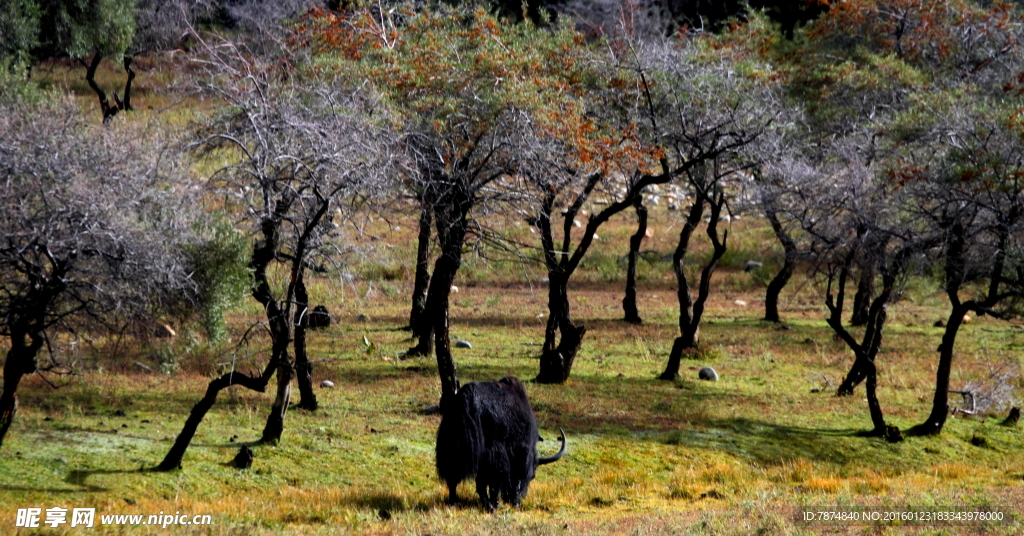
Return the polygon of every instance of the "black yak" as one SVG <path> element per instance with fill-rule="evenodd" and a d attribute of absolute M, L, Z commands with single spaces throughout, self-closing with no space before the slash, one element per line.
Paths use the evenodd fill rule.
<path fill-rule="evenodd" d="M 455 395 L 443 400 L 441 405 L 442 419 L 439 427 L 436 448 L 436 464 L 439 476 L 447 485 L 449 492 L 448 503 L 454 503 L 457 497 L 456 488 L 461 481 L 475 476 L 477 491 L 485 508 L 492 511 L 497 507 L 499 499 L 518 508 L 538 465 L 555 462 L 564 455 L 566 448 L 565 434 L 561 433 L 561 449 L 551 457 L 538 457 L 536 444 L 539 439 L 535 417 L 522 384 L 516 377 L 507 376 L 496 382 L 472 382 L 462 387 Z"/>

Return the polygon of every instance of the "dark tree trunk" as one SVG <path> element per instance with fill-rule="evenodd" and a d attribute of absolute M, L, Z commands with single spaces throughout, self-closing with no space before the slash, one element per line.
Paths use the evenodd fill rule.
<path fill-rule="evenodd" d="M 261 377 L 251 377 L 241 373 L 233 372 L 221 376 L 211 381 L 203 398 L 195 404 L 182 430 L 177 437 L 172 447 L 163 460 L 155 469 L 159 471 L 168 471 L 181 467 L 183 457 L 189 445 L 204 417 L 213 406 L 220 391 L 232 385 L 241 385 L 258 392 L 264 392 L 267 382 L 267 375 L 265 374 Z"/>
<path fill-rule="evenodd" d="M 868 402 L 869 412 L 874 429 L 868 434 L 872 436 L 885 436 L 887 427 L 883 415 L 877 396 L 877 370 L 873 359 L 871 360 L 866 360 L 863 367 L 866 371 L 865 374 L 866 378 L 865 387 L 867 402 Z"/>
<path fill-rule="evenodd" d="M 855 387 L 861 383 L 867 377 L 867 371 L 862 360 L 855 359 L 854 363 L 850 370 L 837 390 L 836 396 L 851 396 L 854 392 Z"/>
<path fill-rule="evenodd" d="M 869 316 L 868 312 L 874 295 L 874 280 L 876 276 L 876 272 L 874 264 L 870 262 L 866 262 L 861 268 L 857 290 L 854 296 L 852 311 L 851 322 L 851 326 L 861 326 L 866 325 L 869 321 Z"/>
<path fill-rule="evenodd" d="M 548 333 L 553 334 L 552 326 L 556 326 L 561 337 L 557 346 L 545 342 L 545 347 L 540 360 L 540 366 L 536 382 L 541 383 L 557 384 L 563 383 L 569 378 L 574 361 L 582 343 L 586 328 L 572 323 L 567 292 L 568 277 L 560 272 L 549 272 L 549 295 L 548 306 L 549 312 Z"/>
<path fill-rule="evenodd" d="M 782 245 L 784 250 L 784 263 L 780 270 L 771 281 L 768 286 L 766 292 L 764 320 L 777 323 L 781 321 L 778 308 L 780 294 L 791 278 L 794 271 L 798 252 L 796 242 L 782 225 L 774 209 L 766 209 L 765 213 L 772 227 L 776 237 Z"/>
<path fill-rule="evenodd" d="M 940 433 L 949 414 L 949 402 L 948 398 L 950 378 L 954 353 L 955 341 L 959 330 L 963 322 L 963 318 L 970 310 L 969 304 L 962 304 L 953 308 L 948 318 L 939 351 L 939 361 L 936 373 L 936 384 L 931 413 L 925 422 L 913 428 L 912 432 L 916 435 L 931 435 Z"/>
<path fill-rule="evenodd" d="M 442 199 L 436 204 L 434 216 L 441 251 L 431 276 L 423 318 L 428 319 L 432 323 L 433 343 L 442 390 L 442 402 L 457 392 L 460 386 L 454 361 L 451 351 L 449 321 L 451 288 L 461 264 L 462 251 L 465 241 L 468 224 L 468 216 L 472 203 L 469 193 L 455 188 L 447 194 L 446 199 Z M 418 348 L 430 343 L 429 333 L 425 338 L 422 334 Z"/>
<path fill-rule="evenodd" d="M 862 341 L 858 342 L 846 328 L 842 322 L 846 285 L 856 249 L 850 251 L 839 271 L 836 296 L 832 295 L 834 278 L 829 277 L 826 305 L 830 313 L 826 321 L 838 337 L 842 339 L 855 354 L 855 362 L 850 372 L 837 392 L 839 396 L 850 394 L 854 386 L 862 380 L 866 380 L 865 384 L 869 413 L 874 428 L 867 435 L 888 437 L 888 431 L 877 395 L 877 369 L 875 361 L 881 346 L 888 305 L 897 276 L 904 267 L 905 260 L 916 248 L 908 247 L 899 253 L 885 274 L 885 289 L 871 303 L 868 312 L 868 320 Z M 897 436 L 899 430 L 892 426 Z"/>
<path fill-rule="evenodd" d="M 457 376 L 456 366 L 451 351 L 449 330 L 450 300 L 450 289 L 460 266 L 461 248 L 461 243 L 454 259 L 447 250 L 436 261 L 430 284 L 430 288 L 425 316 L 432 320 L 433 343 L 442 390 L 442 399 L 457 392 L 460 386 Z"/>
<path fill-rule="evenodd" d="M 424 206 L 421 213 L 419 225 L 416 274 L 410 313 L 410 327 L 413 338 L 417 340 L 417 344 L 407 350 L 407 357 L 428 356 L 433 350 L 433 332 L 436 321 L 434 315 L 438 313 L 440 306 L 438 300 L 442 299 L 439 293 L 440 289 L 435 287 L 436 270 L 442 261 L 440 257 L 435 263 L 435 277 L 431 277 L 428 267 L 428 261 L 430 240 L 431 208 Z M 445 292 L 444 302 L 446 310 L 450 284 Z M 454 281 L 454 272 L 450 277 Z M 461 244 L 459 254 L 461 259 Z M 458 265 L 453 269 L 458 270 Z"/>
<path fill-rule="evenodd" d="M 300 400 L 296 407 L 305 410 L 314 411 L 318 409 L 318 401 L 314 391 L 312 378 L 313 368 L 308 358 L 306 343 L 306 335 L 309 323 L 309 315 L 308 296 L 304 282 L 300 279 L 296 282 L 295 295 L 295 303 L 296 309 L 294 327 L 294 339 L 293 346 L 295 354 L 295 370 L 300 396 Z"/>
<path fill-rule="evenodd" d="M 675 339 L 669 358 L 668 363 L 660 378 L 664 380 L 674 380 L 678 375 L 681 359 L 685 351 L 696 346 L 700 328 L 691 330 L 693 301 L 684 268 L 685 257 L 693 234 L 700 222 L 705 208 L 703 199 L 698 198 L 691 207 L 680 233 L 679 241 L 673 255 L 673 269 L 677 282 L 677 297 L 679 304 L 679 327 L 681 335 Z"/>
<path fill-rule="evenodd" d="M 281 438 L 283 433 L 285 416 L 289 406 L 291 390 L 291 381 L 294 375 L 294 371 L 286 352 L 278 363 L 276 374 L 277 378 L 277 387 L 275 401 L 272 406 L 260 440 L 261 443 L 277 443 Z"/>
<path fill-rule="evenodd" d="M 427 295 L 430 281 L 429 262 L 432 217 L 430 208 L 425 202 L 421 207 L 419 223 L 415 277 L 409 321 L 409 327 L 412 331 L 414 337 L 421 337 L 424 331 L 432 328 L 429 319 L 425 319 L 423 312 L 426 307 Z"/>
<path fill-rule="evenodd" d="M 16 414 L 18 405 L 17 396 L 17 389 L 23 376 L 32 374 L 36 372 L 36 356 L 42 344 L 42 336 L 31 337 L 31 342 L 26 346 L 25 341 L 26 336 L 23 332 L 12 330 L 11 340 L 12 346 L 7 353 L 4 369 L 3 391 L 0 395 L 0 445 L 1 447 Z"/>
<path fill-rule="evenodd" d="M 132 83 L 136 75 L 135 71 L 131 68 L 132 58 L 128 55 L 124 56 L 123 65 L 127 74 L 127 78 L 124 93 L 124 98 L 120 107 L 126 111 L 135 111 L 131 104 L 131 89 Z"/>
<path fill-rule="evenodd" d="M 972 301 L 962 303 L 959 298 L 960 287 L 965 280 L 967 271 L 966 254 L 967 249 L 965 228 L 958 222 L 950 226 L 949 241 L 946 246 L 945 263 L 945 291 L 951 305 L 951 310 L 939 348 L 939 360 L 936 376 L 936 385 L 931 413 L 925 422 L 914 427 L 910 432 L 916 435 L 931 435 L 940 433 L 949 414 L 948 393 L 956 338 L 963 321 L 964 315 L 975 308 L 976 303 Z M 1005 257 L 1006 233 L 1001 233 L 1001 246 L 994 263 L 987 302 L 995 300 L 998 289 L 998 280 L 1001 275 Z M 994 302 L 985 305 L 993 306 Z"/>
<path fill-rule="evenodd" d="M 97 51 L 94 55 L 90 63 L 86 65 L 87 69 L 86 80 L 90 87 L 97 95 L 101 109 L 102 115 L 102 120 L 104 124 L 108 123 L 120 110 L 133 110 L 131 103 L 131 86 L 136 74 L 131 67 L 132 59 L 125 55 L 123 63 L 127 75 L 127 79 L 124 91 L 124 99 L 123 101 L 117 96 L 116 91 L 113 95 L 115 103 L 111 105 L 104 90 L 95 82 L 95 73 L 104 56 Z"/>
<path fill-rule="evenodd" d="M 707 298 L 710 294 L 710 280 L 727 247 L 728 231 L 719 239 L 717 227 L 725 199 L 723 193 L 712 193 L 708 198 L 699 195 L 689 213 L 680 235 L 680 240 L 673 257 L 674 268 L 678 285 L 677 294 L 680 305 L 679 325 L 681 335 L 675 341 L 665 369 L 659 378 L 663 380 L 675 380 L 678 376 L 682 356 L 686 350 L 696 347 L 699 342 L 699 329 Z M 702 270 L 696 301 L 692 300 L 683 265 L 693 231 L 699 223 L 703 213 L 703 205 L 706 201 L 710 204 L 711 212 L 706 232 L 712 244 L 713 249 L 712 256 Z"/>
<path fill-rule="evenodd" d="M 641 324 L 643 319 L 639 316 L 637 304 L 636 272 L 641 244 L 646 235 L 648 223 L 648 215 L 647 210 L 643 203 L 643 197 L 638 195 L 635 199 L 633 205 L 638 220 L 637 231 L 630 239 L 630 246 L 626 277 L 625 295 L 623 299 L 624 321 L 635 324 Z"/>

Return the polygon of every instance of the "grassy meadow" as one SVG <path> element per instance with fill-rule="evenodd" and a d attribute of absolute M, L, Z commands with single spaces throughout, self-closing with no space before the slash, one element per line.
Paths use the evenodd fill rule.
<path fill-rule="evenodd" d="M 941 435 L 894 444 L 857 435 L 870 427 L 861 386 L 854 397 L 836 398 L 833 390 L 851 364 L 852 354 L 825 327 L 817 283 L 797 278 L 785 293 L 784 325 L 760 322 L 764 275 L 739 270 L 746 258 L 773 259 L 774 251 L 762 225 L 748 220 L 732 223 L 735 253 L 719 273 L 702 335 L 706 349 L 683 365 L 684 378 L 674 383 L 657 380 L 676 332 L 676 304 L 669 264 L 650 253 L 640 270 L 641 327 L 621 323 L 620 256 L 631 227 L 630 214 L 612 222 L 572 288 L 574 315 L 591 328 L 568 385 L 527 385 L 542 431 L 541 452 L 553 452 L 559 426 L 569 435 L 569 453 L 563 461 L 540 469 L 521 510 L 487 514 L 477 506 L 472 482 L 461 487 L 462 506 L 448 507 L 433 470 L 433 440 L 440 417 L 422 412 L 437 401 L 439 385 L 432 358 L 402 359 L 409 335 L 395 329 L 404 323 L 412 277 L 405 262 L 413 252 L 412 218 L 392 220 L 398 230 L 377 230 L 376 253 L 350 265 L 352 276 L 320 279 L 310 294 L 334 313 L 335 325 L 310 337 L 316 381 L 331 380 L 336 387 L 317 390 L 322 410 L 289 412 L 284 440 L 279 445 L 256 445 L 253 468 L 241 471 L 228 464 L 239 447 L 257 440 L 273 397 L 235 387 L 223 393 L 193 442 L 182 470 L 165 474 L 146 471 L 161 459 L 212 375 L 232 365 L 241 370 L 258 367 L 265 350 L 257 337 L 247 346 L 206 347 L 186 326 L 174 341 L 95 341 L 95 348 L 82 349 L 78 376 L 57 379 L 58 390 L 33 376 L 21 392 L 21 407 L 0 463 L 0 487 L 10 528 L 18 507 L 95 507 L 98 514 L 151 514 L 176 511 L 212 515 L 213 525 L 200 527 L 98 526 L 96 533 L 247 534 L 251 533 L 480 534 L 741 534 L 839 533 L 903 534 L 908 527 L 799 527 L 793 517 L 799 505 L 960 506 L 996 505 L 1014 508 L 1024 496 L 1021 429 L 999 425 L 1003 414 L 952 418 Z M 461 381 L 491 380 L 510 373 L 526 380 L 536 374 L 546 294 L 536 265 L 491 263 L 470 254 L 453 297 L 452 334 L 470 341 L 474 348 L 455 350 Z M 930 403 L 942 300 L 923 279 L 894 308 L 880 360 L 880 396 L 887 419 L 904 429 L 926 416 Z M 1004 359 L 1016 363 L 1022 334 L 1014 324 L 981 317 L 967 326 L 960 340 L 953 385 L 982 380 Z M 643 249 L 670 252 L 678 214 L 662 208 L 653 210 L 653 235 Z M 259 309 L 246 301 L 230 319 L 235 338 L 260 317 Z M 718 382 L 697 381 L 697 368 L 712 365 L 722 377 Z M 977 529 L 919 527 L 920 534 L 963 534 Z M 989 528 L 994 533 L 1016 533 L 1012 525 Z"/>
<path fill-rule="evenodd" d="M 837 398 L 833 393 L 852 363 L 852 353 L 825 326 L 821 284 L 798 275 L 783 293 L 783 325 L 762 322 L 764 288 L 781 256 L 767 226 L 752 213 L 730 223 L 730 250 L 717 274 L 702 333 L 703 350 L 685 361 L 679 382 L 657 381 L 677 332 L 675 283 L 668 260 L 683 218 L 663 206 L 654 207 L 639 280 L 640 327 L 621 322 L 623 262 L 634 217 L 628 212 L 598 231 L 601 237 L 570 286 L 574 317 L 590 328 L 567 385 L 526 384 L 545 440 L 538 445 L 542 455 L 556 451 L 559 427 L 568 435 L 568 454 L 562 461 L 540 468 L 521 509 L 488 514 L 478 506 L 472 482 L 460 487 L 461 505 L 449 507 L 432 465 L 438 417 L 422 411 L 438 401 L 439 383 L 433 358 L 405 359 L 401 352 L 412 345 L 405 330 L 415 248 L 414 220 L 409 213 L 367 225 L 369 255 L 350 258 L 342 271 L 316 279 L 309 289 L 313 303 L 325 303 L 335 318 L 332 327 L 309 335 L 315 382 L 330 380 L 335 387 L 318 389 L 319 412 L 289 411 L 283 440 L 278 445 L 255 445 L 274 397 L 236 387 L 224 391 L 200 428 L 179 470 L 164 474 L 148 471 L 162 459 L 211 377 L 229 369 L 253 370 L 262 366 L 270 343 L 258 334 L 238 345 L 247 328 L 265 318 L 254 300 L 244 300 L 229 317 L 232 343 L 210 348 L 191 326 L 181 326 L 175 340 L 82 340 L 74 376 L 29 377 L 21 384 L 19 413 L 0 454 L 0 534 L 431 534 L 486 535 L 692 534 L 696 535 L 857 534 L 1017 534 L 1021 526 L 950 527 L 864 526 L 804 527 L 794 521 L 800 506 L 971 507 L 994 504 L 1016 515 L 1024 498 L 1024 425 L 1002 426 L 1008 406 L 983 415 L 951 417 L 941 435 L 891 443 L 858 435 L 871 427 L 862 385 L 852 397 Z M 469 252 L 452 296 L 452 335 L 471 341 L 472 349 L 454 349 L 460 381 L 493 380 L 510 373 L 526 380 L 537 374 L 547 294 L 541 266 L 513 259 L 491 259 Z M 932 325 L 948 313 L 938 283 L 922 278 L 911 281 L 902 300 L 891 307 L 879 364 L 879 395 L 886 420 L 906 430 L 929 414 L 941 329 Z M 1022 324 L 981 317 L 963 327 L 951 384 L 984 383 L 998 367 L 1019 372 Z M 17 508 L 96 507 L 97 527 L 15 529 Z M 167 113 L 169 122 L 183 122 L 193 110 L 140 74 L 136 96 L 146 114 Z M 100 525 L 101 514 L 210 514 L 209 526 Z M 239 470 L 229 464 L 241 445 L 251 445 L 256 457 L 250 470 Z M 528 243 L 540 242 L 525 223 L 510 223 L 513 236 Z M 712 365 L 722 377 L 718 382 L 697 381 L 698 368 Z M 36 71 L 59 84 L 65 65 Z M 747 260 L 764 261 L 766 267 L 748 274 L 741 270 Z M 122 79 L 110 69 L 103 76 L 111 88 Z M 691 256 L 694 273 L 706 250 Z"/>

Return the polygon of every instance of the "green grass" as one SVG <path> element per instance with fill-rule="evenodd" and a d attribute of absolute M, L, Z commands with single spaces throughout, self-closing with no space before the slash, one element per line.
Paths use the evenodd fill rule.
<path fill-rule="evenodd" d="M 999 426 L 997 416 L 952 418 L 942 435 L 892 444 L 856 435 L 870 426 L 861 388 L 854 397 L 834 398 L 824 378 L 836 384 L 851 363 L 848 351 L 832 339 L 810 294 L 790 295 L 787 329 L 758 321 L 759 309 L 732 305 L 737 295 L 756 303 L 757 294 L 715 295 L 702 336 L 709 349 L 685 364 L 678 382 L 655 381 L 675 335 L 674 296 L 660 287 L 641 289 L 642 327 L 618 323 L 618 290 L 588 283 L 573 291 L 576 317 L 591 327 L 569 384 L 558 386 L 527 384 L 543 434 L 550 439 L 563 427 L 570 438 L 566 460 L 540 469 L 521 510 L 486 514 L 475 505 L 472 485 L 462 487 L 463 506 L 444 506 L 444 492 L 433 473 L 433 438 L 439 418 L 419 413 L 438 399 L 438 382 L 432 359 L 399 360 L 398 353 L 410 345 L 406 333 L 392 330 L 404 320 L 406 288 L 391 299 L 380 292 L 367 299 L 330 300 L 330 279 L 313 284 L 334 312 L 338 324 L 310 340 L 318 380 L 331 379 L 337 387 L 317 390 L 323 406 L 317 413 L 290 412 L 281 444 L 254 446 L 256 461 L 244 472 L 227 465 L 240 445 L 258 439 L 271 396 L 237 389 L 225 392 L 200 429 L 180 471 L 163 474 L 145 471 L 160 461 L 207 381 L 200 373 L 224 357 L 192 356 L 175 375 L 139 374 L 129 368 L 87 371 L 56 392 L 33 378 L 22 389 L 21 410 L 2 453 L 0 484 L 12 525 L 15 507 L 94 506 L 100 514 L 180 512 L 213 515 L 213 527 L 174 527 L 174 533 L 198 533 L 549 534 L 769 534 L 814 533 L 794 525 L 790 511 L 798 505 L 1016 505 L 1022 493 L 1021 429 Z M 545 290 L 521 284 L 463 286 L 453 301 L 453 335 L 471 340 L 475 348 L 456 353 L 461 381 L 490 380 L 510 373 L 525 379 L 536 374 Z M 942 331 L 914 318 L 939 316 L 942 310 L 907 303 L 896 307 L 880 361 L 880 397 L 888 419 L 905 429 L 928 413 L 935 344 Z M 981 318 L 962 333 L 953 384 L 958 385 L 984 372 L 990 354 L 1019 348 L 1021 338 L 1008 324 Z M 723 378 L 714 383 L 696 381 L 696 368 L 713 365 Z M 260 315 L 247 306 L 231 319 L 236 329 Z M 379 348 L 372 356 L 364 352 L 363 335 Z M 163 533 L 151 527 L 133 527 L 131 533 Z M 544 453 L 557 445 L 549 440 L 538 445 Z M 975 435 L 986 439 L 982 448 L 970 442 Z M 120 532 L 110 526 L 94 529 L 97 533 Z M 369 315 L 371 322 L 357 323 L 358 314 Z M 900 533 L 882 527 L 873 533 Z"/>

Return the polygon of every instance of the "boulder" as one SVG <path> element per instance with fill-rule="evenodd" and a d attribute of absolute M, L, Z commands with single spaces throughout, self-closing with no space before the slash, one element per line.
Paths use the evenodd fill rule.
<path fill-rule="evenodd" d="M 713 368 L 709 367 L 705 367 L 699 370 L 698 375 L 699 379 L 703 380 L 712 381 L 718 381 L 719 377 L 717 373 Z"/>

